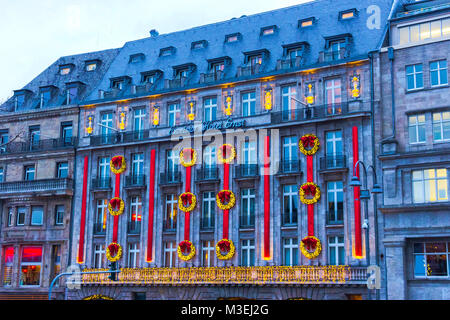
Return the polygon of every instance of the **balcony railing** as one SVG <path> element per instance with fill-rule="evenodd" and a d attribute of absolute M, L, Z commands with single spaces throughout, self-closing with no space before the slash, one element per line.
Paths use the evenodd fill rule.
<path fill-rule="evenodd" d="M 347 168 L 347 160 L 345 155 L 340 154 L 336 154 L 334 155 L 328 155 L 325 157 L 320 158 L 320 170 L 327 170 L 338 169 Z"/>
<path fill-rule="evenodd" d="M 319 106 L 312 106 L 304 108 L 298 108 L 289 110 L 285 110 L 271 113 L 272 123 L 279 123 L 293 121 L 310 121 L 316 119 L 321 119 L 348 114 L 348 103 L 342 102 L 343 103 L 338 103 Z"/>
<path fill-rule="evenodd" d="M 200 222 L 200 229 L 204 231 L 207 230 L 213 230 L 215 225 L 215 221 L 214 217 L 201 217 Z"/>
<path fill-rule="evenodd" d="M 343 47 L 345 48 L 340 48 L 340 50 L 332 51 L 325 51 L 319 52 L 319 63 L 336 61 L 348 58 L 350 57 L 350 51 L 348 47 Z"/>
<path fill-rule="evenodd" d="M 245 164 L 243 165 L 239 165 L 235 167 L 235 178 L 253 178 L 259 176 L 259 166 L 256 164 Z"/>
<path fill-rule="evenodd" d="M 200 74 L 200 83 L 211 83 L 224 79 L 224 72 L 222 71 L 218 71 L 216 72 L 207 73 L 203 74 Z"/>
<path fill-rule="evenodd" d="M 328 211 L 326 212 L 327 220 L 327 225 L 342 225 L 343 223 L 343 210 L 339 210 L 338 208 L 338 211 Z"/>
<path fill-rule="evenodd" d="M 90 136 L 90 145 L 92 146 L 105 145 L 131 142 L 148 140 L 149 136 L 149 130 L 134 131 L 122 132 L 117 132 L 112 134 L 102 135 Z"/>
<path fill-rule="evenodd" d="M 188 85 L 189 79 L 188 77 L 183 77 L 179 78 L 171 79 L 166 79 L 165 82 L 165 87 L 168 89 L 173 89 L 180 88 L 184 87 Z"/>
<path fill-rule="evenodd" d="M 103 228 L 103 223 L 95 223 L 93 229 L 94 236 L 95 235 L 105 235 L 106 233 L 106 228 Z"/>
<path fill-rule="evenodd" d="M 101 178 L 96 178 L 92 179 L 91 189 L 95 190 L 110 189 L 111 189 L 111 178 L 109 177 L 99 177 Z"/>
<path fill-rule="evenodd" d="M 243 66 L 238 67 L 237 71 L 237 75 L 238 77 L 242 77 L 254 75 L 258 74 L 264 71 L 264 67 L 263 64 L 257 64 L 253 65 Z"/>
<path fill-rule="evenodd" d="M 294 59 L 282 59 L 277 61 L 277 70 L 289 70 L 295 68 L 299 68 L 303 63 L 303 57 L 299 56 L 298 56 Z"/>
<path fill-rule="evenodd" d="M 0 148 L 0 153 L 8 154 L 28 152 L 36 152 L 56 150 L 62 149 L 73 148 L 76 146 L 77 140 L 76 136 L 69 138 L 49 139 L 34 141 L 24 141 L 26 142 L 14 141 L 9 143 L 1 147 Z"/>
<path fill-rule="evenodd" d="M 297 209 L 294 208 L 292 212 L 290 213 L 283 213 L 282 222 L 283 226 L 289 227 L 290 226 L 295 226 L 298 224 Z"/>
<path fill-rule="evenodd" d="M 242 228 L 254 228 L 255 226 L 255 214 L 253 213 L 251 213 L 247 215 L 240 215 L 239 220 L 239 227 Z"/>
<path fill-rule="evenodd" d="M 301 170 L 300 164 L 300 160 L 286 160 L 280 162 L 280 168 L 279 166 L 280 173 L 299 173 Z"/>
<path fill-rule="evenodd" d="M 125 183 L 125 187 L 129 187 L 127 188 L 134 187 L 145 187 L 146 177 L 145 175 L 128 175 L 130 176 L 126 176 Z"/>
<path fill-rule="evenodd" d="M 39 192 L 60 191 L 69 190 L 73 189 L 73 180 L 66 178 L 58 178 L 56 179 L 47 179 L 26 181 L 8 182 L 4 182 L 0 183 L 0 193 L 16 193 L 35 192 Z"/>
<path fill-rule="evenodd" d="M 181 173 L 178 171 L 167 171 L 169 172 L 160 173 L 160 184 L 169 184 L 180 183 L 181 181 Z"/>
<path fill-rule="evenodd" d="M 140 234 L 141 230 L 141 222 L 139 221 L 129 221 L 127 224 L 127 233 L 130 234 Z"/>
<path fill-rule="evenodd" d="M 163 231 L 168 232 L 175 232 L 177 227 L 177 220 L 175 219 L 170 219 L 168 220 L 164 220 L 163 223 Z"/>
<path fill-rule="evenodd" d="M 203 166 L 202 168 L 197 170 L 196 173 L 196 180 L 198 181 L 217 180 L 218 178 L 218 169 L 217 167 Z"/>

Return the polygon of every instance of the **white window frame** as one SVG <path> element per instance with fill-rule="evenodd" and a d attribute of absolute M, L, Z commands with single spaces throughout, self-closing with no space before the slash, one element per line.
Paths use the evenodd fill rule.
<path fill-rule="evenodd" d="M 430 83 L 431 87 L 437 87 L 441 86 L 448 85 L 448 64 L 447 60 L 438 60 L 434 61 L 431 61 L 430 64 Z M 433 85 L 432 82 L 432 78 L 431 74 L 434 72 L 436 72 L 438 77 L 438 84 Z M 442 71 L 445 70 L 445 72 L 447 75 L 447 82 L 442 82 L 441 75 L 441 71 Z M 431 63 L 437 63 L 437 69 L 432 69 Z M 445 67 L 441 67 L 441 63 L 443 62 L 447 63 Z"/>
<path fill-rule="evenodd" d="M 110 157 L 102 157 L 99 159 L 98 176 L 100 178 L 105 179 L 109 177 L 110 177 Z"/>
<path fill-rule="evenodd" d="M 93 263 L 94 268 L 98 269 L 106 267 L 105 266 L 105 262 L 106 252 L 105 245 L 103 244 L 95 244 L 94 247 Z"/>
<path fill-rule="evenodd" d="M 144 159 L 144 154 L 142 153 L 136 153 L 132 155 L 132 175 L 135 177 L 143 175 Z"/>
<path fill-rule="evenodd" d="M 181 114 L 180 104 L 178 103 L 173 103 L 168 105 L 168 123 L 169 127 L 173 127 L 179 125 L 180 123 L 180 112 Z"/>
<path fill-rule="evenodd" d="M 244 239 L 246 240 L 241 240 L 241 266 L 246 267 L 253 266 L 257 263 L 255 262 L 257 261 L 251 261 L 251 256 L 252 251 L 253 253 L 254 260 L 256 260 L 255 243 L 254 239 Z M 243 259 L 245 255 L 247 258 L 247 263 L 245 266 Z"/>
<path fill-rule="evenodd" d="M 203 241 L 202 244 L 202 266 L 205 267 L 214 267 L 215 265 L 215 259 L 214 261 L 215 253 L 215 246 L 213 241 Z M 207 257 L 204 256 L 207 255 Z"/>
<path fill-rule="evenodd" d="M 424 88 L 423 68 L 423 64 L 419 63 L 418 64 L 410 65 L 405 66 L 406 84 L 406 90 L 408 91 L 419 90 Z M 412 76 L 414 81 L 414 85 L 412 88 L 408 88 L 408 77 L 409 77 Z M 420 74 L 422 78 L 422 86 L 420 87 L 418 87 L 417 82 L 417 78 Z M 408 73 L 407 68 L 409 67 L 413 67 L 413 71 L 412 73 Z M 422 66 L 422 71 L 418 71 L 416 70 L 418 65 Z"/>
<path fill-rule="evenodd" d="M 413 243 L 412 247 L 413 261 L 413 277 L 416 279 L 441 279 L 445 280 L 450 278 L 450 244 L 448 241 L 442 240 L 438 240 L 434 241 L 427 241 L 417 242 Z M 446 256 L 447 266 L 447 276 L 438 276 L 428 275 L 428 270 L 427 272 L 424 276 L 418 275 L 415 274 L 416 270 L 415 269 L 415 256 L 417 256 L 418 255 L 423 255 L 425 259 L 425 263 L 427 262 L 426 257 L 429 255 L 444 255 Z M 438 252 L 434 253 L 434 252 L 427 253 L 426 250 L 426 244 L 428 243 L 445 243 L 446 245 L 446 252 Z M 423 253 L 415 253 L 414 250 L 414 244 L 422 244 L 423 246 Z"/>
<path fill-rule="evenodd" d="M 130 209 L 129 222 L 140 222 L 142 219 L 142 197 L 138 195 L 139 196 L 132 196 L 130 200 Z M 135 218 L 133 221 L 133 214 L 135 214 Z M 140 214 L 140 218 L 139 216 Z"/>
<path fill-rule="evenodd" d="M 172 229 L 176 225 L 178 209 L 178 199 L 176 195 L 174 194 L 168 194 L 166 195 L 165 204 L 165 221 L 168 223 L 170 220 L 170 225 Z M 171 211 L 170 216 L 168 210 L 168 209 L 170 206 Z"/>
<path fill-rule="evenodd" d="M 412 193 L 413 203 L 432 203 L 445 202 L 449 201 L 448 192 L 448 173 L 446 168 L 433 168 L 431 169 L 417 170 L 413 170 L 411 174 L 412 182 Z M 426 187 L 430 185 L 434 179 L 434 187 L 436 192 L 437 200 L 435 201 L 431 201 L 426 197 L 427 195 Z M 439 200 L 438 181 L 442 181 L 445 180 L 445 188 L 447 195 L 446 199 Z M 417 201 L 414 199 L 415 191 L 415 186 L 419 184 L 422 192 L 423 202 Z M 429 170 L 434 170 L 434 178 L 426 179 L 425 176 L 425 171 Z M 443 177 L 437 177 L 437 170 L 445 170 L 447 176 Z M 420 178 L 414 178 L 414 172 L 420 173 Z M 428 194 L 430 193 L 428 190 Z"/>
<path fill-rule="evenodd" d="M 343 196 L 343 204 L 345 199 L 344 197 L 343 182 L 341 181 L 330 181 L 328 182 L 327 183 L 327 211 L 328 209 L 328 203 L 333 202 L 334 204 L 334 220 L 335 222 L 339 222 L 338 215 L 338 195 L 340 192 Z M 341 188 L 338 187 L 338 183 L 339 183 L 343 184 Z M 330 214 L 330 212 L 327 213 Z M 343 224 L 343 219 L 342 222 Z"/>
<path fill-rule="evenodd" d="M 298 224 L 298 189 L 297 185 L 283 185 L 282 193 L 283 199 L 283 207 L 282 215 L 283 225 L 294 225 Z M 284 212 L 285 204 L 286 201 L 289 201 L 289 222 L 284 221 L 285 215 L 286 213 Z M 294 210 L 293 201 L 297 199 L 297 206 L 296 210 Z M 294 217 L 296 217 L 296 222 L 294 222 Z M 286 188 L 290 188 L 287 191 Z"/>
<path fill-rule="evenodd" d="M 213 98 L 205 98 L 203 108 L 204 106 L 204 112 L 203 117 L 204 115 L 204 121 L 215 121 L 217 118 L 217 98 L 215 97 Z M 209 116 L 209 117 L 207 116 L 208 114 Z"/>
<path fill-rule="evenodd" d="M 242 109 L 242 113 L 244 117 L 256 115 L 256 95 L 255 91 L 251 91 L 249 92 L 242 93 L 241 97 Z M 253 99 L 252 97 L 253 94 Z M 252 109 L 253 106 L 253 111 Z"/>
<path fill-rule="evenodd" d="M 328 259 L 329 265 L 340 265 L 339 262 L 340 258 L 339 251 L 340 248 L 343 248 L 344 255 L 343 259 L 345 265 L 345 258 L 346 260 L 345 251 L 345 239 L 343 235 L 339 235 L 337 236 L 329 236 L 328 239 Z M 332 264 L 331 259 L 331 251 L 334 250 L 335 254 L 335 258 L 336 260 L 334 264 Z M 342 242 L 339 242 L 339 238 L 342 238 Z M 333 242 L 331 242 L 331 239 L 333 239 Z"/>
<path fill-rule="evenodd" d="M 138 242 L 128 243 L 128 253 L 127 266 L 130 268 L 138 268 L 139 266 L 139 257 L 140 251 L 139 244 Z"/>
<path fill-rule="evenodd" d="M 409 140 L 409 144 L 421 144 L 426 143 L 426 118 L 425 114 L 418 114 L 416 115 L 408 116 L 408 128 Z M 425 129 L 425 136 L 423 141 L 418 140 L 420 139 L 419 128 L 422 127 Z M 412 138 L 410 134 L 410 128 L 414 128 L 415 134 L 414 140 L 413 142 Z M 419 117 L 423 117 L 423 122 L 419 122 Z M 411 124 L 411 120 L 412 120 L 415 119 L 415 123 Z"/>
<path fill-rule="evenodd" d="M 253 206 L 256 210 L 256 190 L 253 188 L 247 188 L 241 190 L 241 215 L 240 220 L 241 222 L 243 218 L 247 222 L 245 226 L 252 226 L 251 219 L 252 213 L 256 216 L 255 212 L 251 212 L 251 207 L 252 207 L 251 203 L 253 202 Z M 247 200 L 247 206 L 244 206 L 244 200 Z"/>
<path fill-rule="evenodd" d="M 175 267 L 176 258 L 177 246 L 175 241 L 167 241 L 165 242 L 164 243 L 164 266 L 170 268 L 171 268 Z M 169 261 L 166 261 L 166 255 L 168 252 L 170 257 Z"/>
<path fill-rule="evenodd" d="M 450 137 L 446 139 L 444 137 L 444 123 L 446 123 L 448 122 L 450 126 L 450 118 L 447 120 L 443 120 L 443 114 L 450 114 L 450 111 L 445 111 L 443 112 L 437 112 L 433 113 L 433 140 L 436 142 L 443 142 L 450 141 Z M 440 131 L 441 139 L 434 139 L 434 136 L 435 126 L 439 126 Z M 434 119 L 436 114 L 439 114 L 440 119 L 437 121 Z"/>
<path fill-rule="evenodd" d="M 298 265 L 298 260 L 299 262 L 298 255 L 298 239 L 296 238 L 283 238 L 283 265 L 288 266 L 293 266 Z M 290 252 L 289 253 L 289 262 L 286 261 L 286 251 Z M 295 265 L 294 262 L 294 256 L 295 254 L 297 263 Z M 285 240 L 289 240 L 288 244 Z"/>
<path fill-rule="evenodd" d="M 214 222 L 215 214 L 216 198 L 214 194 L 214 192 L 208 191 L 207 192 L 203 192 L 202 207 L 202 221 L 208 220 L 210 222 L 209 225 L 213 224 L 212 225 L 213 228 L 215 224 Z"/>
<path fill-rule="evenodd" d="M 42 206 L 32 206 L 31 209 L 31 216 L 30 225 L 33 226 L 42 226 L 44 222 L 44 207 Z M 41 218 L 40 223 L 33 223 L 34 212 L 37 212 L 35 211 L 33 210 L 36 208 L 42 208 L 41 214 Z M 36 211 L 38 212 L 40 211 Z"/>

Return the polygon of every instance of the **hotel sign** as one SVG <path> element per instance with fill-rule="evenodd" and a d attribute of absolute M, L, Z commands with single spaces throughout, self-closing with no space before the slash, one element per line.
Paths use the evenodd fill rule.
<path fill-rule="evenodd" d="M 185 130 L 191 133 L 198 132 L 204 132 L 208 130 L 222 130 L 242 128 L 246 126 L 246 121 L 243 119 L 238 120 L 226 119 L 227 120 L 209 121 L 200 123 L 200 122 L 185 126 L 181 127 L 172 127 L 169 134 L 172 135 L 177 129 Z"/>

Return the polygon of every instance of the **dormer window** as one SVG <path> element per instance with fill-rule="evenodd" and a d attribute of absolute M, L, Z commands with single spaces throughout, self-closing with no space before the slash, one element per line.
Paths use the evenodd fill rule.
<path fill-rule="evenodd" d="M 112 80 L 111 83 L 111 88 L 115 89 L 122 90 L 123 88 L 124 81 L 122 80 Z"/>
<path fill-rule="evenodd" d="M 40 91 L 40 99 L 39 104 L 35 107 L 37 108 L 41 108 L 49 105 L 50 102 L 52 98 L 52 88 L 50 87 L 42 87 Z"/>
<path fill-rule="evenodd" d="M 206 40 L 202 40 L 200 41 L 196 41 L 191 43 L 191 48 L 192 50 L 203 49 L 207 47 L 208 43 Z"/>
<path fill-rule="evenodd" d="M 189 69 L 185 68 L 186 69 L 180 69 L 176 70 L 175 77 L 177 79 L 186 78 L 188 77 Z"/>
<path fill-rule="evenodd" d="M 89 60 L 85 61 L 85 71 L 90 72 L 94 71 L 100 66 L 101 62 L 100 60 L 96 59 L 94 60 Z"/>
<path fill-rule="evenodd" d="M 91 64 L 87 64 L 86 67 L 86 71 L 90 72 L 91 71 L 95 71 L 97 67 L 97 64 L 95 63 L 89 63 Z"/>
<path fill-rule="evenodd" d="M 174 71 L 174 79 L 176 79 L 180 80 L 184 78 L 188 78 L 195 69 L 196 67 L 196 65 L 191 63 L 186 63 L 188 64 L 185 64 L 173 67 Z"/>
<path fill-rule="evenodd" d="M 79 82 L 69 82 L 71 83 L 66 83 L 66 87 L 65 100 L 63 104 L 64 105 L 68 105 L 73 104 L 76 102 L 80 92 L 80 90 L 84 84 L 85 83 Z"/>
<path fill-rule="evenodd" d="M 160 53 L 159 56 L 162 57 L 170 56 L 174 54 L 175 52 L 175 47 L 169 46 L 171 47 L 168 47 L 160 49 Z"/>
<path fill-rule="evenodd" d="M 357 14 L 357 10 L 355 9 L 349 9 L 351 10 L 341 11 L 339 14 L 339 20 L 345 20 L 355 18 Z"/>
<path fill-rule="evenodd" d="M 233 43 L 239 41 L 242 37 L 243 36 L 239 33 L 235 33 L 233 34 L 227 35 L 225 38 L 225 43 Z"/>
<path fill-rule="evenodd" d="M 24 94 L 20 94 L 15 97 L 15 109 L 21 108 L 23 105 L 25 101 L 25 96 Z"/>
<path fill-rule="evenodd" d="M 25 89 L 20 89 L 22 90 L 15 90 L 14 93 L 14 106 L 15 110 L 16 110 L 23 107 L 25 104 L 28 98 L 32 96 L 33 92 L 29 90 Z"/>
<path fill-rule="evenodd" d="M 218 62 L 214 63 L 211 64 L 211 71 L 216 74 L 220 71 L 221 72 L 223 72 L 225 68 L 225 63 L 223 60 L 222 62 Z"/>
<path fill-rule="evenodd" d="M 132 80 L 129 76 L 120 76 L 122 77 L 111 78 L 110 81 L 110 87 L 113 89 L 119 90 L 123 90 L 127 84 L 131 83 L 131 79 Z"/>
<path fill-rule="evenodd" d="M 142 72 L 141 75 L 141 83 L 146 84 L 155 84 L 156 82 L 161 76 L 163 72 L 160 70 L 151 70 L 153 71 Z"/>
<path fill-rule="evenodd" d="M 274 26 L 270 26 L 262 28 L 261 29 L 261 36 L 264 36 L 271 35 L 275 34 L 277 27 L 278 26 L 272 25 Z"/>
<path fill-rule="evenodd" d="M 145 60 L 145 55 L 143 53 L 140 53 L 131 55 L 130 54 L 129 63 L 137 63 L 141 62 Z"/>
<path fill-rule="evenodd" d="M 73 67 L 73 65 L 71 64 L 67 65 L 62 65 L 59 67 L 59 71 L 60 75 L 67 75 L 72 71 Z"/>
<path fill-rule="evenodd" d="M 262 55 L 253 55 L 248 57 L 248 61 L 247 64 L 252 66 L 261 65 L 262 63 Z"/>
<path fill-rule="evenodd" d="M 316 21 L 315 17 L 310 17 L 305 19 L 299 20 L 299 28 L 304 28 L 309 27 L 314 25 Z"/>
<path fill-rule="evenodd" d="M 349 55 L 349 45 L 352 40 L 352 34 L 345 34 L 326 38 L 325 52 L 324 61 L 332 61 L 347 58 Z"/>

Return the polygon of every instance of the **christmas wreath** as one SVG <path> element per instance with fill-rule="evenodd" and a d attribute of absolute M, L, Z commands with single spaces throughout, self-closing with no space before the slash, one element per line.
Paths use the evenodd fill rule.
<path fill-rule="evenodd" d="M 216 248 L 216 255 L 218 259 L 223 260 L 227 260 L 231 259 L 234 255 L 235 251 L 235 247 L 232 241 L 228 239 L 222 239 L 217 243 Z"/>
<path fill-rule="evenodd" d="M 126 169 L 126 162 L 124 157 L 122 156 L 114 156 L 110 161 L 110 168 L 112 172 L 116 174 L 120 174 L 124 172 Z"/>
<path fill-rule="evenodd" d="M 185 167 L 190 167 L 194 166 L 197 160 L 197 153 L 194 149 L 190 148 L 184 148 L 180 153 L 180 163 Z M 185 154 L 189 154 L 189 161 L 185 159 Z"/>
<path fill-rule="evenodd" d="M 234 193 L 230 190 L 221 190 L 216 196 L 216 202 L 218 207 L 222 210 L 228 210 L 234 207 L 236 202 L 236 199 Z"/>
<path fill-rule="evenodd" d="M 125 206 L 124 202 L 121 198 L 115 197 L 109 201 L 108 206 L 109 213 L 113 216 L 117 216 L 121 215 L 124 211 L 124 206 Z"/>
<path fill-rule="evenodd" d="M 299 196 L 300 194 L 300 199 L 303 204 L 307 204 L 307 205 L 316 203 L 320 198 L 321 194 L 320 189 L 317 184 L 316 184 L 312 182 L 307 182 L 300 187 Z M 306 195 L 310 195 L 314 197 L 310 199 L 305 198 Z"/>
<path fill-rule="evenodd" d="M 107 259 L 111 262 L 115 262 L 119 260 L 121 258 L 122 254 L 122 249 L 121 245 L 115 242 L 113 242 L 109 244 L 106 251 L 106 255 Z"/>
<path fill-rule="evenodd" d="M 178 256 L 181 260 L 188 261 L 192 259 L 195 255 L 196 251 L 195 252 L 195 247 L 192 243 L 192 242 L 188 240 L 185 240 L 179 243 L 177 250 Z"/>
<path fill-rule="evenodd" d="M 218 150 L 218 158 L 219 162 L 223 164 L 227 163 L 227 164 L 232 162 L 236 157 L 236 150 L 232 145 L 228 144 L 223 144 Z M 229 156 L 228 157 L 228 158 L 225 157 Z"/>
<path fill-rule="evenodd" d="M 186 212 L 191 212 L 195 209 L 196 203 L 196 197 L 193 193 L 187 192 L 180 194 L 178 201 L 178 206 L 181 211 Z"/>
<path fill-rule="evenodd" d="M 307 135 L 302 136 L 299 142 L 299 146 L 300 150 L 303 154 L 307 156 L 309 155 L 313 155 L 318 151 L 320 144 L 319 140 L 316 135 L 311 134 L 307 134 Z M 306 148 L 311 148 L 309 149 Z"/>
<path fill-rule="evenodd" d="M 321 243 L 319 239 L 313 236 L 308 236 L 303 239 L 302 240 L 300 244 L 300 249 L 304 256 L 308 258 L 308 259 L 312 259 L 316 258 L 320 254 L 322 247 L 321 248 Z"/>

